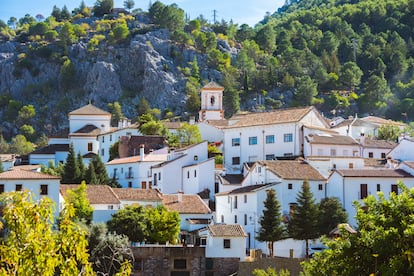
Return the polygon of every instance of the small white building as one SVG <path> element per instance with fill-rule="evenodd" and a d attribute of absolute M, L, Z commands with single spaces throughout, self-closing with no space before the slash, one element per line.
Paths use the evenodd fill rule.
<path fill-rule="evenodd" d="M 91 206 L 93 209 L 93 215 L 92 222 L 97 223 L 105 223 L 111 219 L 113 214 L 115 214 L 121 207 L 121 203 L 120 201 L 110 186 L 106 185 L 86 185 L 86 189 L 87 197 Z M 67 194 L 67 190 L 73 190 L 79 188 L 80 184 L 61 184 L 60 191 L 64 199 Z"/>
<path fill-rule="evenodd" d="M 357 227 L 355 218 L 356 212 L 353 202 L 358 201 L 362 203 L 362 199 L 366 198 L 369 195 L 376 195 L 378 191 L 383 193 L 387 199 L 389 195 L 392 192 L 398 193 L 398 181 L 404 182 L 406 186 L 410 188 L 414 187 L 414 176 L 401 169 L 390 169 L 384 168 L 382 169 L 359 169 L 337 170 L 332 173 L 328 180 L 327 191 L 327 197 L 337 197 L 348 214 L 349 224 L 354 227 Z"/>
<path fill-rule="evenodd" d="M 0 154 L 0 158 L 2 165 L 3 172 L 4 171 L 10 170 L 9 169 L 14 167 L 16 161 L 16 157 L 15 154 Z"/>
<path fill-rule="evenodd" d="M 386 157 L 394 160 L 405 161 L 413 161 L 414 159 L 414 140 L 403 138 L 391 151 L 390 150 L 386 156 Z"/>
<path fill-rule="evenodd" d="M 240 261 L 244 261 L 246 257 L 246 234 L 241 226 L 237 224 L 215 224 L 207 226 L 208 227 L 204 229 L 199 231 L 199 235 L 202 240 L 205 240 L 206 258 L 239 258 Z"/>
<path fill-rule="evenodd" d="M 341 156 L 344 157 L 357 157 L 362 155 L 361 151 L 361 147 L 359 143 L 353 138 L 349 136 L 329 134 L 310 134 L 305 137 L 304 142 L 304 157 L 306 158 L 310 156 L 331 157 Z"/>
<path fill-rule="evenodd" d="M 34 200 L 38 200 L 43 197 L 48 197 L 56 203 L 56 208 L 54 214 L 54 216 L 56 219 L 59 213 L 60 201 L 59 191 L 60 187 L 60 177 L 41 173 L 28 170 L 19 169 L 18 167 L 14 167 L 14 169 L 6 171 L 0 174 L 0 193 L 26 190 L 30 192 Z"/>
<path fill-rule="evenodd" d="M 158 190 L 152 189 L 147 189 L 125 188 L 111 188 L 117 196 L 121 202 L 121 208 L 124 208 L 126 206 L 134 206 L 138 205 L 146 207 L 155 207 L 162 204 L 162 194 Z"/>
<path fill-rule="evenodd" d="M 62 164 L 66 161 L 68 155 L 69 149 L 69 144 L 51 144 L 47 146 L 37 149 L 29 154 L 29 163 L 32 164 L 36 164 L 48 166 L 50 162 L 51 163 L 56 167 L 59 163 L 63 163 Z"/>
<path fill-rule="evenodd" d="M 364 137 L 360 137 L 360 143 L 362 147 L 362 155 L 364 158 L 385 159 L 388 153 L 397 146 L 397 143 L 396 143 L 392 141 L 382 140 L 378 140 L 373 138 L 362 136 Z"/>
<path fill-rule="evenodd" d="M 212 81 L 200 89 L 201 99 L 201 109 L 199 112 L 199 121 L 210 120 L 220 120 L 224 119 L 223 100 L 223 95 L 224 87 L 223 87 Z"/>

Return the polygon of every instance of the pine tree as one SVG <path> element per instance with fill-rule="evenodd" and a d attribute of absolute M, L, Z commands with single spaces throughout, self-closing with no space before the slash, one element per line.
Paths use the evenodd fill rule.
<path fill-rule="evenodd" d="M 86 169 L 83 160 L 82 156 L 79 151 L 77 155 L 77 164 L 80 172 L 78 180 L 77 179 L 76 183 L 80 183 L 84 180 L 85 180 Z"/>
<path fill-rule="evenodd" d="M 92 161 L 91 163 L 93 163 L 94 169 L 96 176 L 97 182 L 92 184 L 101 184 L 108 185 L 110 182 L 109 176 L 108 175 L 104 164 L 99 156 L 96 156 Z"/>
<path fill-rule="evenodd" d="M 318 220 L 318 209 L 314 198 L 309 186 L 309 182 L 305 180 L 302 186 L 302 190 L 298 193 L 297 198 L 297 205 L 291 216 L 288 227 L 288 230 L 291 237 L 298 240 L 306 240 L 306 259 L 309 255 L 309 239 L 315 239 L 319 237 Z"/>
<path fill-rule="evenodd" d="M 282 216 L 280 210 L 280 204 L 276 197 L 276 193 L 274 189 L 267 190 L 267 196 L 264 202 L 264 206 L 263 215 L 259 218 L 260 229 L 256 238 L 260 241 L 265 241 L 268 243 L 269 253 L 272 258 L 274 256 L 273 247 L 274 242 L 285 238 L 285 229 L 282 223 Z"/>
<path fill-rule="evenodd" d="M 80 177 L 80 173 L 76 158 L 74 151 L 73 145 L 71 145 L 69 149 L 69 152 L 66 161 L 64 165 L 61 183 L 65 184 L 74 183 L 80 183 L 76 181 L 78 181 Z"/>

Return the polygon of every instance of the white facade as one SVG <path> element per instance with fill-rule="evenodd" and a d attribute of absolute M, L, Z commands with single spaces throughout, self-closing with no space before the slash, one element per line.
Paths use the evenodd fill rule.
<path fill-rule="evenodd" d="M 103 132 L 107 132 L 110 130 L 111 114 L 109 113 L 105 114 L 101 113 L 97 114 L 90 113 L 88 115 L 87 113 L 81 114 L 76 114 L 76 110 L 70 113 L 69 114 L 69 133 L 73 133 L 77 131 L 86 125 L 90 124 L 94 125 L 98 128 Z"/>
<path fill-rule="evenodd" d="M 352 227 L 356 227 L 356 219 L 355 221 L 356 210 L 353 204 L 354 201 L 358 201 L 362 204 L 362 199 L 369 195 L 377 195 L 378 190 L 384 193 L 385 198 L 389 198 L 389 194 L 393 189 L 397 189 L 396 185 L 399 181 L 403 181 L 406 186 L 410 188 L 414 187 L 414 177 L 400 170 L 386 169 L 367 169 L 363 170 L 342 170 L 334 171 L 328 180 L 329 182 L 327 186 L 327 197 L 337 197 L 348 214 L 349 223 Z"/>
<path fill-rule="evenodd" d="M 202 139 L 211 142 L 222 142 L 224 138 L 224 135 L 223 130 L 212 121 L 211 122 L 207 121 L 202 121 L 197 124 L 201 135 Z"/>
<path fill-rule="evenodd" d="M 224 119 L 224 112 L 222 103 L 223 101 L 223 94 L 224 88 L 220 86 L 214 82 L 209 82 L 206 86 L 202 87 L 200 92 L 201 94 L 201 109 L 199 113 L 199 121 L 212 120 L 219 120 Z"/>
<path fill-rule="evenodd" d="M 198 144 L 192 145 L 185 148 L 170 152 L 169 160 L 154 166 L 151 169 L 153 177 L 153 188 L 157 188 L 161 192 L 165 194 L 173 194 L 183 190 L 184 194 L 188 191 L 194 191 L 201 192 L 204 188 L 208 188 L 212 191 L 214 191 L 214 159 L 208 159 L 207 140 Z"/>
<path fill-rule="evenodd" d="M 321 135 L 311 135 L 305 137 L 304 142 L 304 154 L 305 158 L 312 156 L 331 157 L 358 157 L 362 155 L 361 145 L 351 137 L 347 136 L 325 134 Z"/>
<path fill-rule="evenodd" d="M 397 146 L 393 149 L 387 154 L 387 158 L 390 158 L 395 160 L 406 161 L 414 161 L 414 141 L 407 139 L 402 139 Z"/>
<path fill-rule="evenodd" d="M 307 157 L 306 161 L 313 167 L 321 173 L 324 177 L 328 178 L 330 174 L 331 174 L 333 170 L 344 169 L 360 169 L 365 167 L 365 162 L 363 157 Z"/>

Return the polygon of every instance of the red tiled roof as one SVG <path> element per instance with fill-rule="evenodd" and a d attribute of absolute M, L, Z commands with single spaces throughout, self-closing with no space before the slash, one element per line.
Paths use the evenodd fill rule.
<path fill-rule="evenodd" d="M 29 170 L 17 169 L 15 167 L 15 169 L 0 173 L 0 179 L 9 180 L 16 180 L 20 179 L 24 180 L 31 179 L 60 179 L 60 177 L 41 173 L 35 172 Z"/>
<path fill-rule="evenodd" d="M 410 174 L 400 169 L 395 170 L 393 169 L 349 169 L 345 170 L 337 170 L 338 174 L 339 174 L 344 177 L 386 177 L 397 178 L 414 177 Z"/>
<path fill-rule="evenodd" d="M 335 135 L 327 134 L 321 135 L 315 134 L 311 134 L 309 135 L 308 136 L 309 142 L 312 144 L 319 144 L 348 145 L 359 145 L 357 141 L 351 137 L 350 136 L 340 135 Z"/>
<path fill-rule="evenodd" d="M 168 210 L 172 211 L 176 211 L 181 214 L 207 214 L 212 213 L 210 209 L 205 203 L 198 195 L 184 194 L 181 195 L 182 199 L 180 203 L 178 194 L 169 194 L 167 195 L 162 195 L 162 203 Z"/>
<path fill-rule="evenodd" d="M 213 81 L 211 81 L 200 89 L 202 93 L 203 90 L 224 90 L 224 87 L 220 86 L 220 85 Z"/>
<path fill-rule="evenodd" d="M 154 189 L 147 189 L 127 188 L 112 188 L 112 189 L 119 199 L 124 200 L 132 200 L 153 201 L 160 201 L 161 203 L 162 197 L 162 196 L 159 191 L 158 191 Z"/>
<path fill-rule="evenodd" d="M 86 185 L 86 190 L 88 199 L 91 205 L 92 204 L 120 204 L 120 201 L 113 191 L 111 187 L 107 185 Z M 76 189 L 81 185 L 77 184 L 63 184 L 61 185 L 60 186 L 60 190 L 61 194 L 65 197 L 67 193 L 67 190 L 71 190 Z"/>
<path fill-rule="evenodd" d="M 71 115 L 98 115 L 111 116 L 111 113 L 105 111 L 91 104 L 89 104 L 84 106 L 69 113 L 69 117 Z"/>
<path fill-rule="evenodd" d="M 379 140 L 367 137 L 366 137 L 361 144 L 365 147 L 376 148 L 392 149 L 398 144 L 392 141 L 383 140 Z"/>
<path fill-rule="evenodd" d="M 221 237 L 246 237 L 247 235 L 244 230 L 242 226 L 238 224 L 226 225 L 228 224 L 216 224 L 212 225 L 208 225 L 207 228 L 209 232 L 210 232 L 212 236 Z"/>
<path fill-rule="evenodd" d="M 270 160 L 268 161 L 258 161 L 259 164 L 264 165 L 268 169 L 278 176 L 284 179 L 299 180 L 303 180 L 305 179 L 310 180 L 323 181 L 327 179 L 322 176 L 319 172 L 306 162 L 293 160 L 292 161 L 288 160 Z"/>

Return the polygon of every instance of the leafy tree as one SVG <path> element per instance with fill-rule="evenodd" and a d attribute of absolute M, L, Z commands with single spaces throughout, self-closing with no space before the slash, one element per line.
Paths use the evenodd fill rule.
<path fill-rule="evenodd" d="M 386 100 L 390 94 L 390 89 L 383 75 L 382 76 L 372 75 L 367 80 L 364 84 L 364 94 L 360 98 L 358 102 L 362 110 L 366 112 L 374 112 L 379 115 L 383 113 L 386 106 Z"/>
<path fill-rule="evenodd" d="M 119 158 L 119 141 L 117 141 L 110 147 L 109 152 L 110 156 L 108 161 L 110 161 L 116 158 Z"/>
<path fill-rule="evenodd" d="M 318 206 L 319 214 L 318 221 L 319 227 L 319 231 L 320 235 L 328 235 L 338 224 L 342 223 L 346 223 L 348 219 L 348 216 L 346 212 L 342 207 L 340 201 L 336 198 L 323 198 Z"/>
<path fill-rule="evenodd" d="M 108 108 L 112 116 L 111 118 L 112 122 L 111 122 L 113 126 L 116 126 L 120 120 L 124 118 L 124 116 L 122 112 L 122 108 L 119 102 L 115 101 L 117 102 L 112 103 L 108 103 Z"/>
<path fill-rule="evenodd" d="M 60 42 L 62 46 L 66 46 L 71 44 L 77 41 L 77 38 L 75 34 L 73 25 L 69 22 L 66 22 L 62 27 L 60 31 L 58 36 L 60 40 Z"/>
<path fill-rule="evenodd" d="M 30 124 L 32 119 L 36 114 L 36 113 L 35 109 L 33 105 L 25 105 L 19 110 L 17 120 L 20 124 Z"/>
<path fill-rule="evenodd" d="M 201 142 L 202 140 L 201 134 L 199 129 L 197 125 L 192 125 L 186 122 L 178 129 L 178 136 L 181 142 L 187 145 L 195 144 Z"/>
<path fill-rule="evenodd" d="M 10 153 L 20 154 L 21 155 L 25 155 L 33 151 L 35 147 L 34 148 L 34 144 L 29 141 L 27 141 L 26 137 L 20 134 L 18 135 L 17 135 L 13 138 L 12 139 L 10 146 Z"/>
<path fill-rule="evenodd" d="M 123 41 L 127 38 L 129 34 L 129 29 L 125 22 L 124 24 L 119 24 L 111 30 L 110 34 L 110 38 L 116 43 L 118 43 Z"/>
<path fill-rule="evenodd" d="M 32 142 L 35 138 L 35 131 L 33 127 L 34 126 L 28 125 L 22 125 L 20 128 L 20 133 L 25 136 L 28 141 Z"/>
<path fill-rule="evenodd" d="M 293 238 L 297 240 L 305 240 L 306 244 L 306 258 L 310 257 L 309 256 L 309 240 L 314 239 L 319 237 L 318 220 L 318 211 L 316 203 L 315 205 L 315 200 L 309 186 L 309 183 L 306 179 L 303 183 L 302 188 L 299 192 L 297 196 L 297 205 L 291 215 L 290 220 L 288 225 L 288 229 L 289 235 Z"/>
<path fill-rule="evenodd" d="M 398 183 L 401 194 L 390 193 L 388 200 L 382 192 L 378 192 L 377 196 L 369 195 L 362 203 L 356 202 L 354 204 L 357 210 L 356 218 L 358 226 L 358 234 L 351 234 L 344 230 L 342 231 L 340 236 L 333 240 L 325 240 L 328 248 L 316 256 L 308 262 L 302 263 L 306 275 L 412 275 L 414 272 L 414 263 L 412 258 L 413 250 L 412 241 L 414 237 L 412 215 L 414 211 L 414 188 L 408 189 L 402 182 Z"/>
<path fill-rule="evenodd" d="M 2 257 L 2 261 L 0 265 L 0 273 L 3 275 L 10 275 L 14 274 L 23 275 L 55 275 L 57 270 L 62 275 L 78 275 L 82 270 L 82 275 L 94 275 L 91 266 L 88 261 L 87 244 L 84 231 L 71 221 L 71 207 L 69 204 L 62 212 L 59 227 L 59 231 L 54 230 L 54 219 L 52 214 L 53 206 L 52 200 L 47 197 L 43 197 L 39 200 L 32 199 L 28 192 L 14 192 L 0 194 L 0 201 L 3 207 L 2 211 L 4 224 L 7 229 L 7 233 L 0 247 L 0 254 Z"/>
<path fill-rule="evenodd" d="M 148 235 L 148 231 L 146 221 L 146 209 L 142 206 L 126 206 L 125 208 L 118 211 L 117 213 L 113 214 L 111 219 L 107 223 L 109 232 L 114 232 L 120 235 L 126 235 L 131 242 L 140 242 L 145 240 Z"/>
<path fill-rule="evenodd" d="M 262 269 L 254 269 L 253 274 L 253 275 L 258 276 L 289 276 L 291 275 L 289 271 L 287 270 L 283 270 L 283 269 L 279 271 L 279 274 L 274 268 L 268 267 L 266 270 Z"/>
<path fill-rule="evenodd" d="M 55 21 L 61 21 L 61 10 L 55 5 L 54 4 L 51 15 L 57 20 Z"/>
<path fill-rule="evenodd" d="M 263 214 L 259 220 L 260 228 L 256 238 L 260 241 L 266 241 L 268 244 L 269 253 L 272 258 L 274 255 L 273 248 L 274 250 L 274 242 L 281 240 L 285 237 L 285 229 L 282 223 L 282 216 L 280 210 L 280 204 L 277 199 L 275 189 L 271 189 L 267 191 L 267 196 L 264 202 L 264 207 Z"/>
<path fill-rule="evenodd" d="M 94 171 L 96 176 L 96 182 L 92 182 L 92 178 L 90 183 L 93 184 L 99 184 L 106 185 L 110 183 L 110 180 L 106 170 L 106 168 L 99 155 L 97 155 L 91 160 L 90 164 L 93 164 Z"/>
<path fill-rule="evenodd" d="M 134 7 L 135 3 L 134 0 L 125 0 L 124 3 L 124 5 L 125 9 L 129 10 L 130 12 L 133 7 Z"/>
<path fill-rule="evenodd" d="M 86 171 L 86 180 L 88 184 L 94 184 L 98 183 L 98 179 L 95 170 L 94 163 L 92 162 L 90 162 Z"/>
<path fill-rule="evenodd" d="M 15 29 L 16 27 L 17 18 L 12 16 L 12 18 L 11 16 L 7 22 L 7 24 L 10 28 Z"/>
<path fill-rule="evenodd" d="M 74 149 L 72 144 L 69 148 L 69 150 L 68 155 L 64 164 L 64 167 L 61 182 L 63 184 L 70 184 L 77 183 L 76 181 L 80 180 L 81 173 L 78 166 Z"/>
<path fill-rule="evenodd" d="M 79 169 L 79 177 L 75 183 L 80 183 L 85 180 L 86 173 L 86 169 L 83 160 L 83 158 L 80 152 L 78 152 L 76 159 L 76 163 Z"/>
<path fill-rule="evenodd" d="M 154 242 L 167 242 L 175 243 L 178 237 L 180 229 L 180 218 L 178 212 L 174 211 L 168 211 L 164 206 L 160 205 L 155 208 L 151 208 L 147 209 L 147 222 L 148 236 L 148 240 Z"/>
<path fill-rule="evenodd" d="M 395 141 L 395 142 L 398 141 L 398 138 L 402 131 L 401 130 L 398 126 L 392 125 L 381 125 L 378 129 L 378 139 L 382 140 Z"/>
<path fill-rule="evenodd" d="M 64 5 L 61 11 L 60 17 L 61 15 L 61 20 L 64 21 L 69 20 L 71 17 L 71 15 L 66 5 Z"/>
<path fill-rule="evenodd" d="M 93 10 L 93 12 L 94 16 L 101 17 L 105 15 L 106 14 L 111 14 L 114 6 L 114 4 L 113 0 L 97 0 L 94 5 Z"/>
<path fill-rule="evenodd" d="M 65 58 L 65 60 L 62 65 L 60 69 L 59 79 L 61 87 L 65 90 L 68 90 L 72 88 L 76 85 L 76 68 L 69 58 Z"/>
<path fill-rule="evenodd" d="M 360 84 L 363 73 L 356 63 L 352 62 L 347 62 L 341 67 L 340 71 L 339 78 L 341 82 L 352 90 Z"/>
<path fill-rule="evenodd" d="M 136 108 L 138 115 L 140 116 L 144 114 L 149 114 L 151 110 L 151 108 L 147 100 L 143 97 L 138 104 Z"/>
<path fill-rule="evenodd" d="M 70 204 L 72 205 L 74 209 L 74 213 L 73 218 L 79 221 L 84 221 L 89 224 L 91 222 L 93 214 L 93 209 L 90 204 L 87 195 L 86 188 L 86 183 L 83 181 L 78 188 L 72 190 L 68 190 L 67 193 L 65 200 L 66 204 Z"/>
<path fill-rule="evenodd" d="M 189 79 L 186 84 L 185 88 L 186 96 L 187 94 L 187 99 L 186 104 L 188 112 L 193 115 L 196 115 L 199 111 L 201 107 L 201 102 L 200 97 L 198 93 L 198 85 Z"/>
<path fill-rule="evenodd" d="M 276 34 L 274 29 L 272 25 L 268 24 L 266 24 L 263 28 L 258 31 L 256 35 L 256 40 L 257 44 L 261 46 L 261 48 L 267 52 L 267 53 L 272 54 L 276 49 Z"/>
<path fill-rule="evenodd" d="M 312 104 L 314 97 L 318 95 L 317 84 L 308 76 L 304 76 L 299 79 L 297 83 L 297 88 L 295 94 L 296 100 L 302 105 L 308 106 Z"/>

